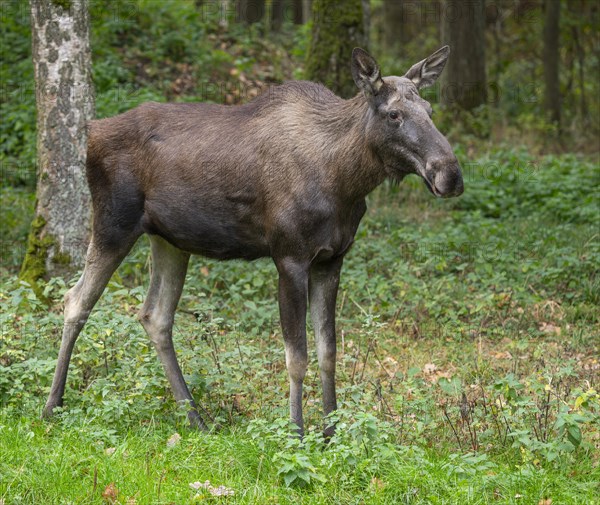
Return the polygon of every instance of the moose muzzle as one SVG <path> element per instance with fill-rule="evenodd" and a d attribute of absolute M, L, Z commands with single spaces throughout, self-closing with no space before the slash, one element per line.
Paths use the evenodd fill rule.
<path fill-rule="evenodd" d="M 433 160 L 427 162 L 425 173 L 423 178 L 428 188 L 435 196 L 446 198 L 460 196 L 464 190 L 463 180 L 460 166 L 457 159 L 455 157 Z"/>

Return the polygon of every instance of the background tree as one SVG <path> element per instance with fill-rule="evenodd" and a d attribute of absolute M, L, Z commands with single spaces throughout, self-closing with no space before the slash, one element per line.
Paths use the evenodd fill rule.
<path fill-rule="evenodd" d="M 237 11 L 238 21 L 250 24 L 259 22 L 263 19 L 265 12 L 265 0 L 237 0 Z"/>
<path fill-rule="evenodd" d="M 454 105 L 466 110 L 472 109 L 486 102 L 485 28 L 485 0 L 473 0 L 468 2 L 448 1 L 443 4 L 441 25 L 442 44 L 449 44 L 452 52 L 442 76 L 442 101 L 447 105 Z"/>
<path fill-rule="evenodd" d="M 383 29 L 383 45 L 386 52 L 393 53 L 399 48 L 402 36 L 403 14 L 404 3 L 403 0 L 383 0 L 383 15 L 382 19 Z"/>
<path fill-rule="evenodd" d="M 93 90 L 91 80 L 91 59 L 89 39 L 88 0 L 57 1 L 31 0 L 32 52 L 34 66 L 37 112 L 37 151 L 38 169 L 35 216 L 31 226 L 26 254 L 21 271 L 21 278 L 34 282 L 41 277 L 61 275 L 83 264 L 89 232 L 90 200 L 85 173 L 85 165 L 87 142 L 86 124 L 94 115 Z"/>
<path fill-rule="evenodd" d="M 543 51 L 544 85 L 544 107 L 552 122 L 560 123 L 561 101 L 559 82 L 559 34 L 560 0 L 544 0 L 544 6 Z"/>
<path fill-rule="evenodd" d="M 307 24 L 310 20 L 312 15 L 312 8 L 313 0 L 301 0 L 302 6 L 302 14 L 303 22 Z"/>
<path fill-rule="evenodd" d="M 367 47 L 368 41 L 365 33 L 364 12 L 362 0 L 348 0 L 341 2 L 334 0 L 314 0 L 312 13 L 313 21 L 312 35 L 308 52 L 305 71 L 307 79 L 322 82 L 342 97 L 348 98 L 356 94 L 357 90 L 349 71 L 351 54 L 354 47 Z"/>
<path fill-rule="evenodd" d="M 280 31 L 285 20 L 286 6 L 286 2 L 283 0 L 272 0 L 271 5 L 271 29 L 275 31 Z"/>

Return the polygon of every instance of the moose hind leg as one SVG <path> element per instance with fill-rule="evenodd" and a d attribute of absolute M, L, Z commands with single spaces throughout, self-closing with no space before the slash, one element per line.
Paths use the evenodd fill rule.
<path fill-rule="evenodd" d="M 50 417 L 55 407 L 62 406 L 63 398 L 70 360 L 75 343 L 88 318 L 90 313 L 104 290 L 112 275 L 134 244 L 138 236 L 131 236 L 117 247 L 99 246 L 98 243 L 103 243 L 93 237 L 88 248 L 85 267 L 82 275 L 74 287 L 65 294 L 64 323 L 61 343 L 55 372 L 49 396 L 42 414 L 43 417 Z"/>
<path fill-rule="evenodd" d="M 206 426 L 198 412 L 197 407 L 190 393 L 177 360 L 172 339 L 172 330 L 176 308 L 182 292 L 190 255 L 176 248 L 158 236 L 150 235 L 152 255 L 152 271 L 149 291 L 145 302 L 139 314 L 140 321 L 156 349 L 177 402 L 189 404 L 188 418 L 191 425 L 206 430 Z"/>

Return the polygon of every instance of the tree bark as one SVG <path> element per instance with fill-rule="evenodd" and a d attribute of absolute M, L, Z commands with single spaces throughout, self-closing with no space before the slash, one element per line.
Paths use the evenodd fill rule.
<path fill-rule="evenodd" d="M 308 23 L 311 19 L 312 16 L 313 0 L 302 0 L 302 13 L 303 21 L 304 23 Z"/>
<path fill-rule="evenodd" d="M 451 0 L 445 2 L 442 11 L 442 42 L 449 45 L 451 49 L 451 54 L 442 77 L 442 102 L 446 105 L 456 106 L 466 110 L 470 110 L 486 102 L 485 38 L 485 0 L 472 0 L 465 2 Z"/>
<path fill-rule="evenodd" d="M 271 9 L 271 29 L 274 31 L 280 31 L 284 22 L 285 12 L 285 4 L 284 0 L 272 0 Z"/>
<path fill-rule="evenodd" d="M 560 34 L 559 28 L 560 8 L 560 0 L 544 0 L 544 51 L 543 55 L 544 75 L 544 107 L 551 121 L 558 123 L 560 122 L 560 90 L 558 78 L 558 42 Z"/>
<path fill-rule="evenodd" d="M 259 22 L 263 20 L 265 12 L 265 0 L 238 0 L 237 5 L 238 22 L 241 22 L 251 24 Z"/>
<path fill-rule="evenodd" d="M 545 85 L 544 92 L 544 107 L 551 121 L 556 123 L 560 123 L 561 109 L 561 101 L 559 83 L 559 34 L 560 0 L 544 0 L 544 22 L 543 37 L 544 41 L 543 56 L 544 78 Z"/>
<path fill-rule="evenodd" d="M 350 73 L 350 61 L 353 48 L 358 47 L 366 48 L 368 42 L 365 32 L 364 13 L 362 0 L 346 0 L 342 3 L 335 0 L 314 0 L 312 13 L 313 21 L 312 36 L 306 63 L 306 75 L 308 79 L 318 81 L 323 83 L 340 96 L 347 98 L 355 95 L 357 90 Z"/>
<path fill-rule="evenodd" d="M 363 20 L 363 31 L 364 35 L 365 45 L 368 45 L 370 40 L 371 22 L 371 9 L 370 0 L 362 0 L 362 4 L 363 14 L 362 18 Z"/>
<path fill-rule="evenodd" d="M 292 15 L 293 23 L 297 25 L 301 25 L 304 21 L 303 16 L 303 4 L 302 0 L 292 0 L 291 3 Z"/>
<path fill-rule="evenodd" d="M 94 117 L 94 99 L 91 78 L 91 56 L 89 40 L 89 16 L 87 0 L 31 0 L 32 48 L 36 88 L 37 124 L 37 150 L 38 170 L 36 211 L 31 227 L 26 254 L 21 270 L 21 277 L 34 285 L 41 278 L 67 274 L 83 264 L 89 235 L 91 207 L 85 172 L 87 141 L 87 122 Z"/>
<path fill-rule="evenodd" d="M 403 4 L 403 0 L 384 0 L 383 5 L 383 41 L 385 49 L 388 54 L 397 54 L 403 40 L 403 35 L 404 17 L 403 12 L 404 8 Z"/>

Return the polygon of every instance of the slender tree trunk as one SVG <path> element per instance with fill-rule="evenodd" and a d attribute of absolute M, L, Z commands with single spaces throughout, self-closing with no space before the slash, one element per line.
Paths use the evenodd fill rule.
<path fill-rule="evenodd" d="M 383 5 L 383 13 L 384 17 L 383 22 L 383 38 L 384 46 L 388 54 L 396 54 L 398 51 L 401 45 L 403 33 L 403 18 L 404 0 L 384 0 Z"/>
<path fill-rule="evenodd" d="M 238 21 L 249 24 L 260 22 L 264 18 L 265 10 L 265 0 L 238 0 L 237 5 Z"/>
<path fill-rule="evenodd" d="M 544 107 L 551 120 L 556 123 L 560 123 L 561 109 L 561 103 L 559 83 L 559 32 L 560 0 L 544 0 L 545 14 L 543 36 L 544 40 L 543 59 L 545 88 L 544 97 Z"/>
<path fill-rule="evenodd" d="M 485 0 L 471 0 L 467 2 L 449 0 L 444 3 L 442 11 L 442 42 L 450 46 L 451 54 L 442 77 L 442 102 L 447 105 L 454 105 L 466 110 L 472 109 L 486 102 L 485 38 Z"/>
<path fill-rule="evenodd" d="M 573 26 L 572 29 L 574 45 L 575 45 L 576 55 L 578 63 L 580 94 L 580 114 L 584 124 L 587 123 L 589 115 L 585 91 L 585 86 L 586 82 L 585 77 L 585 51 L 580 39 L 580 28 Z"/>
<path fill-rule="evenodd" d="M 308 79 L 322 82 L 342 97 L 348 98 L 356 94 L 357 90 L 350 73 L 350 61 L 353 48 L 358 46 L 366 48 L 368 41 L 365 34 L 364 12 L 362 0 L 346 0 L 342 3 L 335 0 L 313 0 L 313 24 L 312 37 L 306 64 L 306 75 Z"/>
<path fill-rule="evenodd" d="M 285 11 L 285 4 L 284 0 L 272 0 L 271 11 L 271 29 L 274 31 L 280 31 L 282 27 L 284 21 Z"/>
<path fill-rule="evenodd" d="M 28 246 L 20 277 L 34 284 L 40 278 L 67 274 L 83 264 L 89 235 L 90 213 L 90 199 L 85 172 L 87 141 L 86 123 L 94 116 L 94 101 L 91 77 L 91 57 L 89 41 L 89 17 L 87 0 L 31 0 L 32 50 L 36 84 L 38 177 L 36 210 L 28 241 Z"/>
<path fill-rule="evenodd" d="M 370 38 L 371 24 L 371 9 L 370 0 L 362 0 L 363 17 L 363 29 L 364 35 L 365 45 L 369 45 Z"/>
<path fill-rule="evenodd" d="M 311 19 L 312 16 L 313 0 L 302 0 L 302 13 L 303 21 L 304 23 L 308 23 Z"/>
<path fill-rule="evenodd" d="M 303 16 L 303 1 L 301 0 L 292 0 L 291 4 L 292 8 L 293 18 L 293 22 L 298 25 L 303 24 L 304 21 Z"/>

